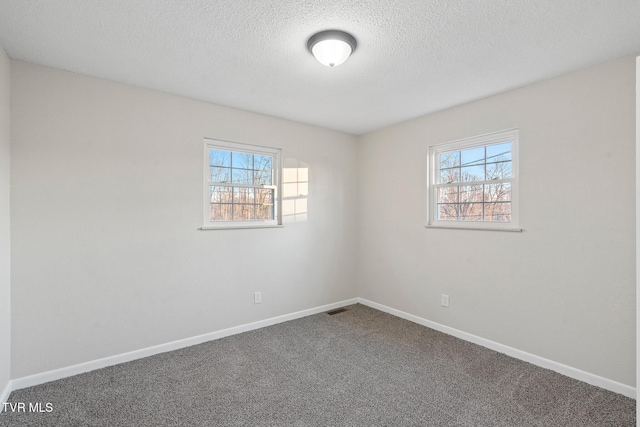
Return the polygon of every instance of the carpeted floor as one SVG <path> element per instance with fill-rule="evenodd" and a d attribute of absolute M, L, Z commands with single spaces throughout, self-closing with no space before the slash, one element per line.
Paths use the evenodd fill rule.
<path fill-rule="evenodd" d="M 589 385 L 361 305 L 353 305 L 348 311 L 330 316 L 324 313 L 119 365 L 13 392 L 9 402 L 41 403 L 44 410 L 51 404 L 49 413 L 7 412 L 0 415 L 0 426 L 366 426 L 635 426 L 635 400 Z"/>

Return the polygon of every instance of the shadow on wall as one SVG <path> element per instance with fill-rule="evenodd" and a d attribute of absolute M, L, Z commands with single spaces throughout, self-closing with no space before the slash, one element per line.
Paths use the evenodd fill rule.
<path fill-rule="evenodd" d="M 283 177 L 283 197 L 282 201 L 283 217 L 283 223 L 307 222 L 307 200 L 309 192 L 309 165 L 294 159 L 288 158 L 284 160 Z"/>

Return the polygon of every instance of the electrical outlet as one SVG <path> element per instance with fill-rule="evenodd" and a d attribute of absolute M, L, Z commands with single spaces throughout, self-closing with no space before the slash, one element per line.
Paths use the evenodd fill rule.
<path fill-rule="evenodd" d="M 260 304 L 262 301 L 262 293 L 260 292 L 255 292 L 254 295 L 254 304 Z"/>
<path fill-rule="evenodd" d="M 441 305 L 444 307 L 449 307 L 449 295 L 443 294 L 442 293 L 441 300 Z"/>

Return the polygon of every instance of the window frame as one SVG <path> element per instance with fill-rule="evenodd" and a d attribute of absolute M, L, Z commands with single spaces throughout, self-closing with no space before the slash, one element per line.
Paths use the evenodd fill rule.
<path fill-rule="evenodd" d="M 426 227 L 433 228 L 508 231 L 523 231 L 520 225 L 519 208 L 519 129 L 511 129 L 432 145 L 428 146 L 427 185 L 428 192 L 427 203 L 427 220 Z M 441 220 L 437 219 L 437 211 L 438 207 L 436 191 L 437 186 L 441 184 L 439 180 L 440 170 L 439 155 L 446 152 L 511 142 L 511 167 L 512 171 L 510 179 L 503 179 L 499 182 L 511 182 L 511 218 L 510 222 L 486 221 L 463 221 Z M 464 185 L 483 184 L 491 183 L 491 180 L 459 182 Z"/>
<path fill-rule="evenodd" d="M 203 191 L 203 223 L 202 230 L 239 229 L 262 228 L 273 228 L 282 227 L 282 149 L 227 141 L 208 138 L 204 138 L 203 165 L 204 186 Z M 238 152 L 256 155 L 266 155 L 272 157 L 272 185 L 266 186 L 225 183 L 224 186 L 236 188 L 274 188 L 274 218 L 269 220 L 247 220 L 213 221 L 210 218 L 211 201 L 210 186 L 220 184 L 211 180 L 209 149 Z"/>

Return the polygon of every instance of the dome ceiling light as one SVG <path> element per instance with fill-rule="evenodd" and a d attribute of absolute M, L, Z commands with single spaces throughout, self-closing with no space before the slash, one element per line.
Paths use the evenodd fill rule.
<path fill-rule="evenodd" d="M 356 39 L 352 35 L 342 31 L 336 30 L 327 30 L 315 34 L 308 39 L 307 48 L 320 63 L 329 67 L 334 67 L 339 65 L 346 61 L 355 50 L 357 45 Z"/>

